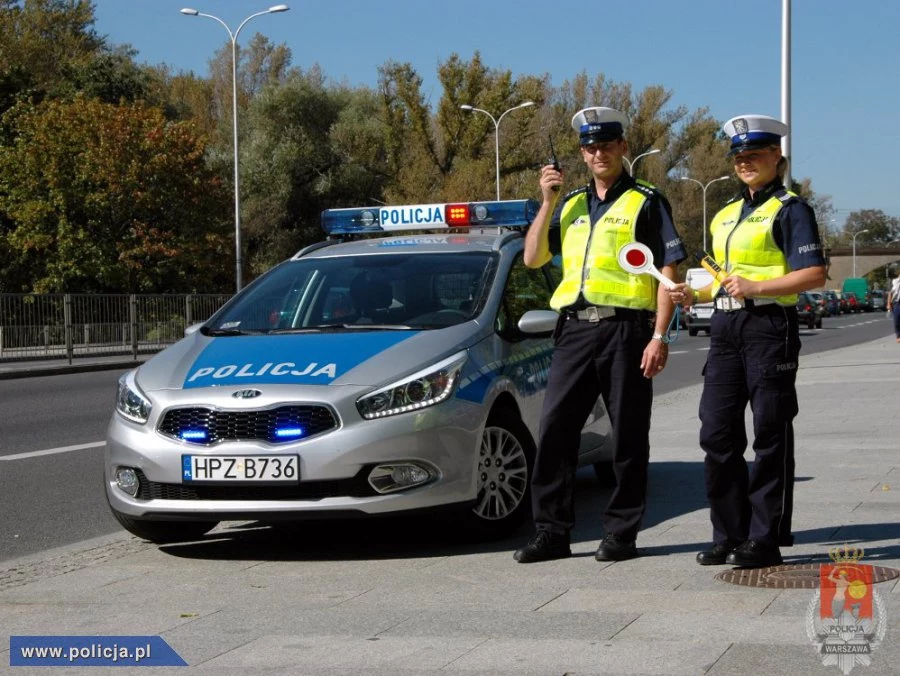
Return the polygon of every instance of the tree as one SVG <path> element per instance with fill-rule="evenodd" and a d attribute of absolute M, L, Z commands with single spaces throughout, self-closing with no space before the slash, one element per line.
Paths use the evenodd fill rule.
<path fill-rule="evenodd" d="M 204 145 L 188 123 L 167 123 L 160 110 L 135 104 L 113 105 L 77 96 L 72 102 L 48 100 L 38 104 L 20 103 L 2 118 L 12 140 L 0 148 L 0 249 L 10 262 L 0 270 L 0 287 L 6 291 L 63 292 L 167 292 L 229 288 L 231 275 L 222 262 L 231 251 L 227 227 L 228 197 L 219 181 L 204 164 Z"/>
<path fill-rule="evenodd" d="M 92 29 L 95 20 L 92 2 L 80 0 L 4 0 L 0 10 L 0 79 L 5 89 L 0 113 L 11 105 L 19 94 L 25 94 L 38 99 L 48 95 L 56 96 L 74 91 L 73 73 L 87 68 L 103 47 L 103 39 Z"/>
<path fill-rule="evenodd" d="M 858 237 L 858 242 L 864 241 L 872 243 L 881 243 L 885 244 L 900 237 L 900 218 L 889 216 L 881 210 L 875 209 L 865 209 L 851 212 L 848 216 L 845 223 L 845 231 L 851 233 L 857 233 L 863 230 L 869 230 L 865 234 Z"/>

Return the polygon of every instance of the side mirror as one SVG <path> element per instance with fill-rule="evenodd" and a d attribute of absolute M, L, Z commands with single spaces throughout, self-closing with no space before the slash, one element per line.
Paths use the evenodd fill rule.
<path fill-rule="evenodd" d="M 535 336 L 550 336 L 555 329 L 559 316 L 557 312 L 550 310 L 531 310 L 524 313 L 518 322 L 518 329 L 524 333 Z"/>
<path fill-rule="evenodd" d="M 188 337 L 196 332 L 204 325 L 201 321 L 200 323 L 196 323 L 186 327 L 184 331 L 184 337 Z"/>

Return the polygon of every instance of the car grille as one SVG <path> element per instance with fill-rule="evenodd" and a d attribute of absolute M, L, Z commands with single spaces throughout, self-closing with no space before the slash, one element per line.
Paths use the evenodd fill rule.
<path fill-rule="evenodd" d="M 289 485 L 221 485 L 160 483 L 148 480 L 141 470 L 137 470 L 139 485 L 137 499 L 217 501 L 233 500 L 238 501 L 265 501 L 314 500 L 332 497 L 365 497 L 377 494 L 367 482 L 366 477 L 370 468 L 363 468 L 355 477 L 345 479 L 314 481 L 302 481 Z"/>
<path fill-rule="evenodd" d="M 178 408 L 167 411 L 158 427 L 162 434 L 178 439 L 184 439 L 185 432 L 201 430 L 207 434 L 203 440 L 188 439 L 189 443 L 209 445 L 227 441 L 265 441 L 273 444 L 295 441 L 299 438 L 283 439 L 276 435 L 279 429 L 298 427 L 302 430 L 301 440 L 328 431 L 337 427 L 337 421 L 329 408 L 318 405 L 290 405 L 265 410 L 249 411 L 229 411 L 202 407 Z"/>

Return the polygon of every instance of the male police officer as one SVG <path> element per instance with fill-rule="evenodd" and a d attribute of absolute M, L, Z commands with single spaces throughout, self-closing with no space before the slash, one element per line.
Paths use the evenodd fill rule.
<path fill-rule="evenodd" d="M 795 382 L 800 346 L 796 301 L 799 293 L 825 284 L 825 270 L 815 217 L 807 202 L 782 186 L 786 160 L 782 157 L 780 141 L 788 131 L 786 124 L 765 115 L 742 115 L 728 121 L 723 129 L 730 138 L 736 176 L 746 185 L 741 195 L 716 214 L 710 226 L 715 259 L 728 276 L 691 295 L 680 285 L 669 293 L 674 302 L 715 302 L 700 410 L 701 425 L 700 444 L 705 452 L 705 475 L 713 528 L 713 546 L 696 555 L 700 565 L 729 564 L 750 569 L 783 563 L 779 547 L 792 545 L 791 523 L 794 474 L 794 443 L 792 421 L 798 411 Z M 749 400 L 753 414 L 755 462 L 750 472 L 743 457 L 748 442 L 743 415 Z"/>
<path fill-rule="evenodd" d="M 637 555 L 635 540 L 645 508 L 653 377 L 665 367 L 667 355 L 667 331 L 674 307 L 653 276 L 628 274 L 616 263 L 620 247 L 636 240 L 648 246 L 667 277 L 675 279 L 675 266 L 685 255 L 667 200 L 653 187 L 636 181 L 623 171 L 623 157 L 629 148 L 623 136 L 629 118 L 619 111 L 601 106 L 583 109 L 573 117 L 572 126 L 579 133 L 582 157 L 593 176 L 591 183 L 558 199 L 564 175 L 550 164 L 541 168 L 542 205 L 526 236 L 524 260 L 529 267 L 539 267 L 551 260 L 550 225 L 559 236 L 562 250 L 563 277 L 550 302 L 560 314 L 555 333 L 555 346 L 543 408 L 539 444 L 531 485 L 536 536 L 515 554 L 516 561 L 527 563 L 571 556 L 569 536 L 574 523 L 574 482 L 582 428 L 599 395 L 603 396 L 613 428 L 615 486 L 603 517 L 606 534 L 595 555 L 601 561 L 628 559 Z"/>

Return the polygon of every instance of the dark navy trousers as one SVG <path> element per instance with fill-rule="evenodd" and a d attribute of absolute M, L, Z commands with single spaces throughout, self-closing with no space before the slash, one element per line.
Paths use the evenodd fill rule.
<path fill-rule="evenodd" d="M 895 333 L 896 338 L 900 339 L 900 303 L 896 302 L 892 305 L 892 316 Z"/>
<path fill-rule="evenodd" d="M 704 386 L 700 404 L 700 444 L 705 453 L 705 483 L 711 511 L 714 542 L 756 540 L 767 544 L 788 546 L 793 543 L 791 528 L 795 463 L 793 421 L 799 411 L 795 383 L 800 347 L 797 313 L 794 307 L 767 305 L 753 309 L 715 313 L 712 317 L 710 347 L 704 372 Z M 749 469 L 744 456 L 748 441 L 745 425 L 745 412 L 748 401 L 752 410 L 755 461 Z"/>
<path fill-rule="evenodd" d="M 532 481 L 533 516 L 537 529 L 566 536 L 575 524 L 574 493 L 581 431 L 598 398 L 602 396 L 610 417 L 613 439 L 613 461 L 616 483 L 603 516 L 605 531 L 630 539 L 635 539 L 645 509 L 647 476 L 649 457 L 649 432 L 652 397 L 652 380 L 644 377 L 640 368 L 643 352 L 652 335 L 649 312 L 628 311 L 627 316 L 618 316 L 591 323 L 561 316 L 555 336 L 555 344 L 544 401 L 538 447 Z"/>

